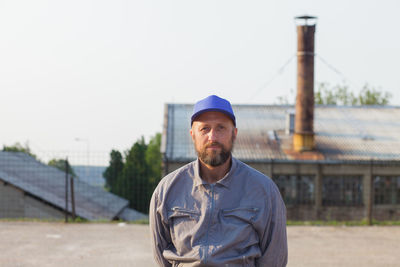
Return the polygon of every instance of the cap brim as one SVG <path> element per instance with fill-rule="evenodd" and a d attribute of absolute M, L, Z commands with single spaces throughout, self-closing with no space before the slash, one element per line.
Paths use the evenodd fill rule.
<path fill-rule="evenodd" d="M 215 112 L 220 112 L 228 116 L 232 121 L 235 127 L 236 127 L 236 124 L 235 117 L 231 114 L 222 109 L 210 108 L 211 109 L 206 109 L 199 111 L 196 113 L 192 115 L 191 120 L 191 125 L 195 121 L 197 117 L 206 112 L 217 111 Z"/>

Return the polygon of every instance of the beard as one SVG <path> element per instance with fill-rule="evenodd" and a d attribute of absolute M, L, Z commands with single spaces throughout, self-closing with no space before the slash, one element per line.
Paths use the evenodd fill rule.
<path fill-rule="evenodd" d="M 196 149 L 197 154 L 200 160 L 204 163 L 211 166 L 215 167 L 219 166 L 223 164 L 230 158 L 232 150 L 233 150 L 233 137 L 231 140 L 231 146 L 228 148 L 218 142 L 213 142 L 206 145 L 202 148 L 200 149 Z M 211 146 L 217 146 L 222 150 L 218 151 L 214 150 L 209 151 L 206 149 L 210 147 Z"/>

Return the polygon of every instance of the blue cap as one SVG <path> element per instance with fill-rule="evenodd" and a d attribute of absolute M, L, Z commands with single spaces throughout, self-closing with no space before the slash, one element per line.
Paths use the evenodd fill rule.
<path fill-rule="evenodd" d="M 211 95 L 197 102 L 194 106 L 193 114 L 191 118 L 191 124 L 193 124 L 193 121 L 200 115 L 205 112 L 212 111 L 222 112 L 231 118 L 233 122 L 234 126 L 236 126 L 236 120 L 230 102 L 227 100 L 219 97 L 215 95 Z"/>

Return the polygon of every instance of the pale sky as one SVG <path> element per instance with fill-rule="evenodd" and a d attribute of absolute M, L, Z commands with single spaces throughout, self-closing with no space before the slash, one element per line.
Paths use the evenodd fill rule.
<path fill-rule="evenodd" d="M 192 103 L 213 93 L 228 99 L 234 104 L 246 103 L 269 104 L 278 103 L 278 96 L 286 96 L 293 100 L 296 87 L 296 59 L 292 60 L 279 76 L 277 71 L 296 53 L 296 29 L 293 17 L 306 14 L 317 16 L 316 53 L 342 74 L 336 73 L 319 59 L 315 59 L 315 82 L 327 82 L 334 85 L 346 82 L 355 93 L 366 83 L 393 94 L 391 105 L 400 106 L 400 47 L 399 20 L 400 1 L 337 0 L 333 1 L 278 1 L 190 0 L 172 1 L 164 0 L 126 1 L 119 0 L 19 1 L 2 0 L 0 6 L 0 145 L 29 142 L 33 151 L 86 151 L 87 142 L 76 142 L 76 137 L 88 140 L 91 152 L 99 151 L 108 152 L 112 149 L 126 150 L 141 136 L 148 137 L 162 131 L 164 103 Z"/>

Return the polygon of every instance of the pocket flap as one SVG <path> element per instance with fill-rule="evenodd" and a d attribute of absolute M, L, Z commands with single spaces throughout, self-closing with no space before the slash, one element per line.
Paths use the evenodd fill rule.
<path fill-rule="evenodd" d="M 228 217 L 234 217 L 240 220 L 244 221 L 248 223 L 251 223 L 256 216 L 257 216 L 259 209 L 254 207 L 242 207 L 244 208 L 226 209 L 222 210 L 222 212 L 223 216 Z"/>
<path fill-rule="evenodd" d="M 185 208 L 177 207 L 172 207 L 168 213 L 168 219 L 172 218 L 183 217 L 187 217 L 194 218 L 199 216 L 200 214 L 199 212 L 192 210 L 187 209 Z"/>

